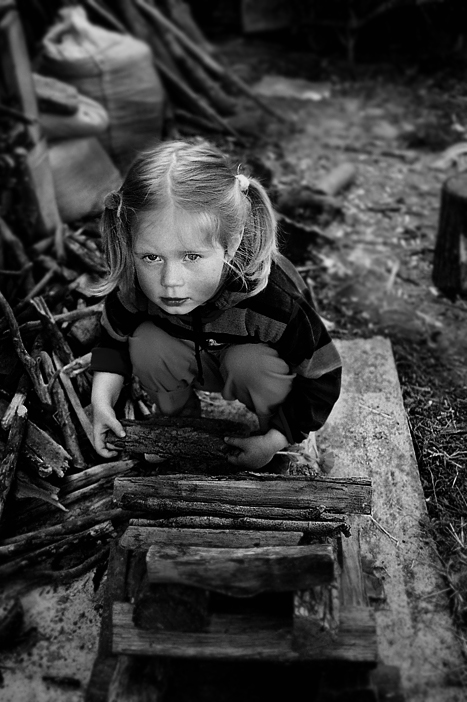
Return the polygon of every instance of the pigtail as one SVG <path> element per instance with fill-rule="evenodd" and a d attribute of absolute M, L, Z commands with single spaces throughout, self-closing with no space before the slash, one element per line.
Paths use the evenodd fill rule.
<path fill-rule="evenodd" d="M 257 293 L 266 287 L 272 261 L 277 254 L 277 243 L 276 239 L 277 225 L 275 214 L 269 197 L 265 189 L 257 179 L 243 176 L 235 176 L 239 181 L 242 197 L 247 199 L 248 207 L 241 243 L 232 262 L 234 268 L 236 268 L 239 276 L 247 287 Z"/>
<path fill-rule="evenodd" d="M 105 296 L 117 287 L 126 292 L 131 290 L 134 286 L 134 264 L 131 252 L 132 248 L 131 237 L 128 226 L 126 212 L 121 194 L 117 192 L 112 192 L 107 195 L 104 202 L 104 211 L 102 215 L 100 225 L 103 242 L 104 256 L 108 271 L 107 277 L 92 288 L 96 295 Z"/>

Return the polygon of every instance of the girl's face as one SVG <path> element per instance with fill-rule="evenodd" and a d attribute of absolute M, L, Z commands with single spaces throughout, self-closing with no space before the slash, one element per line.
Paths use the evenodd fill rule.
<path fill-rule="evenodd" d="M 134 239 L 133 250 L 136 272 L 140 286 L 148 299 L 170 314 L 186 314 L 208 301 L 216 292 L 220 284 L 225 260 L 225 253 L 219 242 L 212 242 L 203 225 L 201 217 L 179 210 L 172 209 L 161 212 L 147 212 L 140 216 Z"/>

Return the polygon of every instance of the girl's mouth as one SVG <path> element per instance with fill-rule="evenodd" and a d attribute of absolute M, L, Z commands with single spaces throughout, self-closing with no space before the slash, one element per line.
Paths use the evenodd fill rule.
<path fill-rule="evenodd" d="M 180 306 L 189 300 L 189 298 L 188 297 L 182 298 L 173 298 L 163 297 L 162 296 L 161 301 L 165 306 L 170 307 L 176 307 Z"/>

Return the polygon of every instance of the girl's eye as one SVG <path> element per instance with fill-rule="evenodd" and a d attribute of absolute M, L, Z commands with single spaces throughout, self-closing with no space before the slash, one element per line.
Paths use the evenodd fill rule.
<path fill-rule="evenodd" d="M 156 262 L 159 260 L 159 256 L 158 256 L 155 254 L 148 254 L 143 257 L 144 262 L 145 261 L 150 262 Z"/>
<path fill-rule="evenodd" d="M 186 257 L 189 261 L 195 261 L 202 257 L 198 254 L 194 253 L 188 253 L 187 252 Z"/>

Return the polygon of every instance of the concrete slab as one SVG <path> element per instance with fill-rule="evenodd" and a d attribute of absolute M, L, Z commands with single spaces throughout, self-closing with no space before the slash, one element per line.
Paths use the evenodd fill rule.
<path fill-rule="evenodd" d="M 344 370 L 342 394 L 327 423 L 317 436 L 319 450 L 330 449 L 335 455 L 335 464 L 330 475 L 371 477 L 373 487 L 373 517 L 357 516 L 353 522 L 353 529 L 360 529 L 362 554 L 365 566 L 381 579 L 384 587 L 384 597 L 376 606 L 376 614 L 379 655 L 382 663 L 399 667 L 407 702 L 462 702 L 466 695 L 455 682 L 463 665 L 461 650 L 449 612 L 445 583 L 440 575 L 439 564 L 433 545 L 420 525 L 426 517 L 426 508 L 391 345 L 388 339 L 377 338 L 337 342 L 343 361 Z"/>

